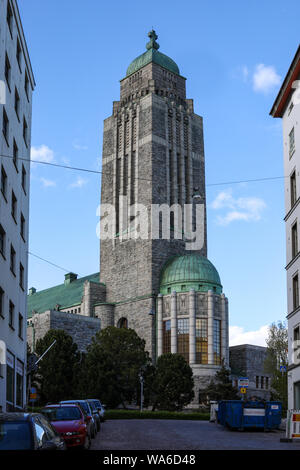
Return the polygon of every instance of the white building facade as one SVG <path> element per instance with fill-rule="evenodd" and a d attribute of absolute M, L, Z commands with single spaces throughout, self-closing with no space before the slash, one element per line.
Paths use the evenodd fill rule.
<path fill-rule="evenodd" d="M 10 411 L 24 408 L 26 397 L 26 341 L 28 244 L 30 156 L 31 134 L 32 95 L 35 83 L 16 0 L 0 0 L 0 131 L 0 294 L 0 411 Z"/>
<path fill-rule="evenodd" d="M 288 403 L 289 409 L 300 409 L 300 302 L 299 298 L 300 266 L 299 236 L 300 226 L 300 45 L 297 51 L 270 113 L 274 117 L 282 117 L 283 132 L 284 173 L 285 177 L 285 198 L 286 250 L 287 293 L 288 323 L 288 354 L 289 358 L 288 377 Z"/>

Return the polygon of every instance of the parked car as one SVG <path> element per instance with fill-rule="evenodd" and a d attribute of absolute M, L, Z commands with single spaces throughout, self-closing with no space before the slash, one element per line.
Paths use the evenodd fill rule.
<path fill-rule="evenodd" d="M 86 399 L 86 400 L 89 404 L 93 413 L 93 415 L 95 418 L 95 419 L 97 426 L 97 431 L 100 431 L 101 423 L 100 413 L 99 412 L 94 402 L 94 400 L 90 399 Z"/>
<path fill-rule="evenodd" d="M 89 449 L 91 442 L 91 438 L 88 433 L 87 423 L 85 421 L 85 415 L 79 406 L 74 404 L 58 404 L 56 405 L 49 405 L 43 408 L 42 412 L 64 439 L 67 447 L 77 447 L 85 449 Z"/>
<path fill-rule="evenodd" d="M 86 400 L 82 400 L 80 399 L 78 400 L 70 400 L 60 401 L 60 404 L 76 404 L 81 407 L 81 408 L 86 416 L 86 419 L 88 427 L 88 431 L 92 439 L 96 437 L 97 431 L 97 425 L 93 413 L 89 404 Z"/>
<path fill-rule="evenodd" d="M 103 422 L 105 421 L 105 407 L 101 402 L 99 399 L 93 399 L 93 401 L 95 404 L 96 408 L 97 408 L 100 415 L 100 419 L 102 423 Z"/>
<path fill-rule="evenodd" d="M 0 450 L 66 450 L 66 445 L 63 439 L 56 430 L 42 414 L 36 413 L 27 413 L 12 412 L 8 413 L 0 413 Z"/>

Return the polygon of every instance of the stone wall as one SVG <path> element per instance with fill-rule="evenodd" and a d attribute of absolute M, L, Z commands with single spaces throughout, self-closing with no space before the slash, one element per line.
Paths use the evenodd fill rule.
<path fill-rule="evenodd" d="M 87 317 L 82 315 L 71 314 L 57 311 L 50 310 L 40 314 L 34 314 L 27 327 L 27 340 L 32 351 L 33 347 L 33 343 L 45 336 L 49 329 L 54 329 L 63 330 L 73 338 L 73 340 L 77 345 L 79 350 L 84 351 L 91 342 L 92 338 L 101 328 L 101 321 L 96 318 Z"/>

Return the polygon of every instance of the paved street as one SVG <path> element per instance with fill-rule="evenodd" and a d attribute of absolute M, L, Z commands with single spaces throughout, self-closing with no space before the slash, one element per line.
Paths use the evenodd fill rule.
<path fill-rule="evenodd" d="M 279 438 L 284 437 L 284 432 L 280 431 L 265 432 L 259 431 L 247 431 L 241 432 L 228 430 L 219 425 L 205 421 L 147 420 L 111 420 L 103 423 L 101 432 L 97 436 L 92 442 L 91 450 L 217 450 L 296 450 L 300 451 L 300 443 L 281 443 Z"/>

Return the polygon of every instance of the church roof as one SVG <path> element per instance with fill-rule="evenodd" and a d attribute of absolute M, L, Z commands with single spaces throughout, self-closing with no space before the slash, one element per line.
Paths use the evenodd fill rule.
<path fill-rule="evenodd" d="M 126 76 L 128 76 L 134 73 L 149 63 L 153 62 L 168 70 L 173 73 L 179 75 L 180 73 L 179 69 L 176 63 L 169 57 L 163 54 L 158 51 L 159 45 L 156 41 L 157 36 L 154 30 L 153 30 L 148 33 L 150 40 L 146 45 L 147 51 L 139 56 L 133 60 L 127 69 Z"/>
<path fill-rule="evenodd" d="M 165 294 L 169 293 L 173 291 L 179 292 L 188 291 L 192 289 L 205 292 L 212 290 L 219 294 L 222 294 L 222 287 L 219 275 L 213 264 L 206 258 L 197 253 L 193 253 L 185 255 L 173 257 L 167 262 L 162 271 L 160 285 L 160 293 Z"/>
<path fill-rule="evenodd" d="M 32 318 L 32 312 L 41 313 L 45 312 L 47 310 L 55 309 L 58 304 L 60 309 L 64 309 L 81 304 L 83 293 L 83 285 L 85 281 L 99 283 L 100 272 L 77 279 L 77 276 L 72 273 L 65 274 L 65 283 L 38 292 L 33 288 L 30 289 L 30 293 L 27 298 L 28 314 L 28 318 Z"/>

